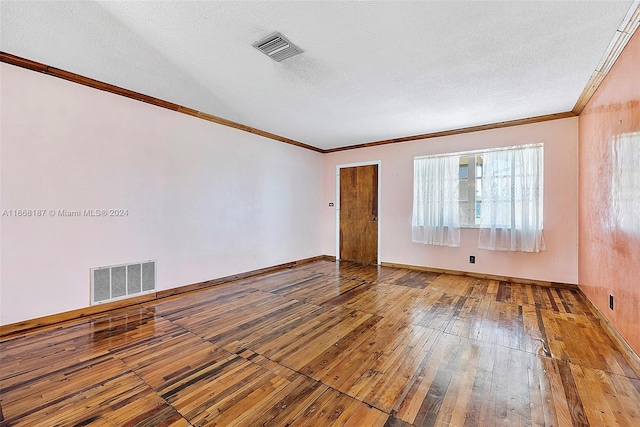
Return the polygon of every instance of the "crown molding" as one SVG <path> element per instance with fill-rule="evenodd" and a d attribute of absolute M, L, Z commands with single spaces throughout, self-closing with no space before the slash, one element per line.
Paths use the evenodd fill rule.
<path fill-rule="evenodd" d="M 578 116 L 573 111 L 565 112 L 508 121 L 494 123 L 431 133 L 422 134 L 378 141 L 329 149 L 325 149 L 323 153 L 330 153 L 354 149 L 371 147 L 375 146 L 405 142 L 440 137 L 469 133 L 500 128 L 529 124 Z"/>
<path fill-rule="evenodd" d="M 635 0 L 631 6 L 627 14 L 618 28 L 614 36 L 597 68 L 593 73 L 583 91 L 579 97 L 572 111 L 577 115 L 581 113 L 595 92 L 611 69 L 622 52 L 640 25 L 640 0 Z"/>
<path fill-rule="evenodd" d="M 93 88 L 129 98 L 180 113 L 226 126 L 274 140 L 307 149 L 321 153 L 325 150 L 307 144 L 235 122 L 216 116 L 133 91 L 64 70 L 4 52 L 0 52 L 0 62 L 6 63 L 66 80 Z"/>
<path fill-rule="evenodd" d="M 103 82 L 4 52 L 0 52 L 0 61 L 9 64 L 49 75 L 153 105 L 264 137 L 324 154 L 369 147 L 427 139 L 535 123 L 578 116 L 582 111 L 610 70 L 640 25 L 640 0 L 635 0 L 620 25 L 603 58 L 579 97 L 572 111 L 558 113 L 443 131 L 394 138 L 328 149 L 323 149 L 294 140 L 219 117 Z"/>

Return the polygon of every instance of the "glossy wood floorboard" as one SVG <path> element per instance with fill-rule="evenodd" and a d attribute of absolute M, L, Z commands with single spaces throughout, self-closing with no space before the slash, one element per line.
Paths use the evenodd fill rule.
<path fill-rule="evenodd" d="M 640 381 L 636 369 L 604 331 L 578 291 L 389 268 L 322 261 L 291 269 L 157 301 L 6 339 L 0 343 L 0 402 L 5 420 L 0 424 L 15 426 L 286 426 L 640 426 Z"/>

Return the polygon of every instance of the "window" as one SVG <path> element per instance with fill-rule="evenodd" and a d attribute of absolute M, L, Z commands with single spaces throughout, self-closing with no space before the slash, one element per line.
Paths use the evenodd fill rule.
<path fill-rule="evenodd" d="M 459 175 L 460 225 L 464 227 L 475 227 L 479 226 L 481 217 L 482 185 L 483 163 L 481 155 L 460 155 L 459 160 L 460 164 L 459 169 Z"/>
<path fill-rule="evenodd" d="M 488 150 L 419 157 L 414 158 L 414 191 L 412 229 L 412 241 L 431 245 L 459 246 L 459 226 L 480 228 L 478 248 L 496 250 L 536 252 L 546 249 L 542 235 L 543 193 L 543 144 L 527 145 Z"/>

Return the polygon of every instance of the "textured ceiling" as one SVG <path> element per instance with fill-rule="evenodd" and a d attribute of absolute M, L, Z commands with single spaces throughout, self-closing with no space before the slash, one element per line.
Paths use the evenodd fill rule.
<path fill-rule="evenodd" d="M 178 104 L 325 149 L 387 139 L 570 111 L 604 54 L 633 1 L 576 1 L 320 2 L 194 2 L 53 2 L 1 1 L 0 50 Z M 305 52 L 278 64 L 253 48 L 251 44 L 277 30 Z"/>

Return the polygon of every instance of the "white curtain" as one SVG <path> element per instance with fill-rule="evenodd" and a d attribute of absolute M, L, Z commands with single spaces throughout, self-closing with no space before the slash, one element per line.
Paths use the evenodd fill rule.
<path fill-rule="evenodd" d="M 482 249 L 510 251 L 537 252 L 546 249 L 542 233 L 543 219 L 543 144 L 534 144 L 506 150 L 490 151 L 483 154 L 483 167 L 481 217 L 478 247 Z"/>
<path fill-rule="evenodd" d="M 426 157 L 414 159 L 414 182 L 412 228 L 412 242 L 443 246 L 460 247 L 459 210 L 459 156 L 442 156 L 440 157 Z"/>

